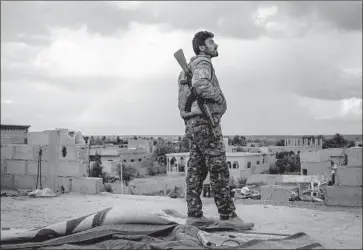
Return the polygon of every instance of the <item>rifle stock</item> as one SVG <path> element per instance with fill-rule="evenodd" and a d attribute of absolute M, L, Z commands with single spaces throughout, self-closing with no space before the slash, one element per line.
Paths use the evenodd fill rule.
<path fill-rule="evenodd" d="M 191 110 L 192 103 L 196 100 L 197 100 L 198 105 L 203 115 L 207 120 L 213 136 L 215 138 L 217 137 L 214 130 L 215 124 L 214 125 L 214 120 L 212 116 L 208 106 L 205 101 L 200 98 L 197 94 L 194 88 L 192 87 L 191 82 L 191 73 L 189 69 L 182 49 L 180 49 L 174 53 L 174 56 L 180 66 L 184 72 L 186 76 L 186 82 L 188 85 L 190 89 L 191 93 L 187 99 L 185 110 L 186 112 L 190 112 Z"/>

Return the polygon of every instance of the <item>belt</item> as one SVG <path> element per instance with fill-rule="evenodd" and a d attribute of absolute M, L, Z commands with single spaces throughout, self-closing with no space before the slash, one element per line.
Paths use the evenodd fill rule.
<path fill-rule="evenodd" d="M 203 117 L 205 116 L 199 115 L 195 115 L 184 119 L 185 125 L 188 123 L 190 123 L 196 121 L 198 119 L 202 119 L 206 121 L 208 120 Z M 213 116 L 214 122 L 216 124 L 218 124 L 220 122 L 220 118 L 217 116 Z"/>

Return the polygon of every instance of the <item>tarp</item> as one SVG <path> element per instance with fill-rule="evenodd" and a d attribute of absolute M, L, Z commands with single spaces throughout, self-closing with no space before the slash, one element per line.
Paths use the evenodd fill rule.
<path fill-rule="evenodd" d="M 171 209 L 152 212 L 112 208 L 108 208 L 96 213 L 40 228 L 25 230 L 1 230 L 1 248 L 12 249 L 123 249 L 204 249 L 205 247 L 198 236 L 198 232 L 202 232 L 210 244 L 210 248 L 227 249 L 233 248 L 240 249 L 255 249 L 259 248 L 268 249 L 323 249 L 323 246 L 306 234 L 302 232 L 288 236 L 281 234 L 256 232 L 252 230 L 241 232 L 233 232 L 231 228 L 221 228 L 218 223 L 204 228 L 197 228 L 186 224 L 186 217 Z"/>

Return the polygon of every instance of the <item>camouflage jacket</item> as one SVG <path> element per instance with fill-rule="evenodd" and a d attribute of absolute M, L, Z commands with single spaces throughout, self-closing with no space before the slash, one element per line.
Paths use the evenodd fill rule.
<path fill-rule="evenodd" d="M 210 110 L 213 116 L 219 118 L 226 112 L 227 108 L 227 104 L 221 89 L 217 78 L 215 75 L 213 66 L 209 57 L 203 55 L 199 55 L 192 58 L 188 66 L 192 74 L 192 85 L 195 89 L 198 95 L 199 96 L 206 100 Z M 191 112 L 186 112 L 185 109 L 186 101 L 191 92 L 187 84 L 181 84 L 181 80 L 185 79 L 184 72 L 181 72 L 178 79 L 179 92 L 178 101 L 178 105 L 180 112 L 181 117 L 184 119 L 198 115 L 203 115 L 196 101 L 194 101 L 191 108 Z"/>

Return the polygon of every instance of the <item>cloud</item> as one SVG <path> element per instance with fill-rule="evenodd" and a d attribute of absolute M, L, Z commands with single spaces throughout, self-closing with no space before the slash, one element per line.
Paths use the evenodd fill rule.
<path fill-rule="evenodd" d="M 23 2 L 10 1 L 2 3 L 1 18 L 2 40 L 9 41 L 21 40 L 33 44 L 46 44 L 50 42 L 44 37 L 49 33 L 50 27 L 77 29 L 85 25 L 93 33 L 97 33 L 101 35 L 111 35 L 128 29 L 131 22 L 147 24 L 161 24 L 169 28 L 164 31 L 173 30 L 182 30 L 195 31 L 201 29 L 208 29 L 222 36 L 229 36 L 247 39 L 254 39 L 267 35 L 277 36 L 294 35 L 304 35 L 308 30 L 315 29 L 323 23 L 333 28 L 349 31 L 361 31 L 362 9 L 361 2 L 288 2 L 218 1 L 205 4 L 205 2 L 186 2 L 180 1 L 170 2 L 166 1 L 140 2 L 113 1 L 109 2 L 104 1 L 86 2 L 79 1 L 39 2 Z"/>
<path fill-rule="evenodd" d="M 213 2 L 207 5 L 203 2 L 91 2 L 86 5 L 81 2 L 24 2 L 21 9 L 18 3 L 5 2 L 2 12 L 2 26 L 5 38 L 1 43 L 2 100 L 11 100 L 12 104 L 2 102 L 2 122 L 10 123 L 31 124 L 34 131 L 47 128 L 64 127 L 81 130 L 85 134 L 100 133 L 141 134 L 183 134 L 184 124 L 177 108 L 177 77 L 180 69 L 172 54 L 181 47 L 189 59 L 193 55 L 191 41 L 195 32 L 201 28 L 210 29 L 216 33 L 216 41 L 219 45 L 220 56 L 213 61 L 220 84 L 227 98 L 228 110 L 222 121 L 225 134 L 267 134 L 352 133 L 361 131 L 361 122 L 358 103 L 362 98 L 362 44 L 361 31 L 331 14 L 322 14 L 321 5 L 314 5 L 312 1 L 302 6 L 301 14 L 295 5 L 271 2 Z M 342 16 L 349 12 L 346 7 L 342 9 Z M 200 15 L 201 9 L 211 15 Z M 105 12 L 104 19 L 96 18 Z M 312 20 L 319 21 L 312 25 Z"/>

